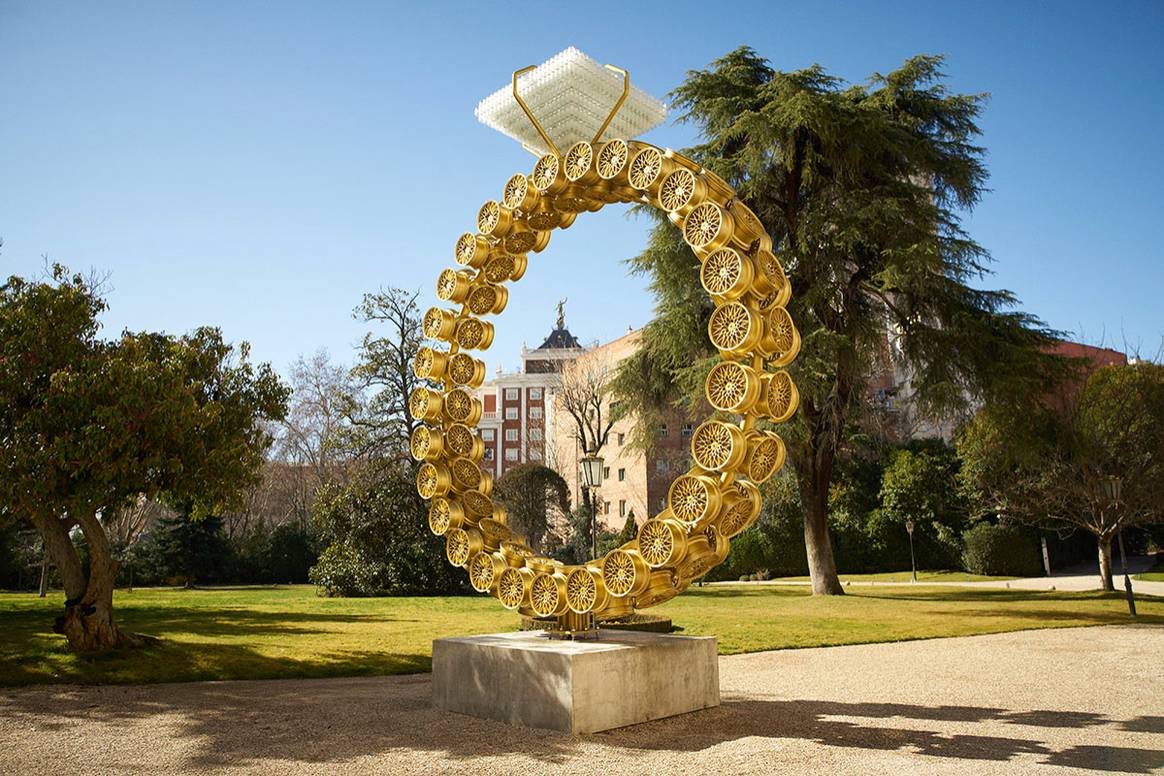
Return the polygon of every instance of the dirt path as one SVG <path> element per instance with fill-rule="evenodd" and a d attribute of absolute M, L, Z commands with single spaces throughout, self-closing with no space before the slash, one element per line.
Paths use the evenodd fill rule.
<path fill-rule="evenodd" d="M 1164 627 L 1109 627 L 1053 630 L 876 645 L 782 651 L 721 658 L 723 704 L 719 708 L 597 735 L 577 737 L 520 729 L 433 710 L 428 703 L 429 676 L 239 682 L 88 688 L 61 686 L 0 691 L 0 772 L 16 774 L 165 774 L 188 773 L 349 774 L 462 773 L 483 774 L 702 774 L 928 774 L 1132 772 L 1164 771 Z"/>

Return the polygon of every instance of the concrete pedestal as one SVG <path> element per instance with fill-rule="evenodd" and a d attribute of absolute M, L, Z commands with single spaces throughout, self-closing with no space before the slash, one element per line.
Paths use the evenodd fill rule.
<path fill-rule="evenodd" d="M 719 705 L 719 677 L 715 637 L 691 637 L 624 631 L 602 631 L 597 641 L 553 640 L 534 632 L 503 633 L 471 637 L 441 639 L 433 641 L 433 703 L 437 708 L 514 724 L 573 733 L 592 733 Z"/>

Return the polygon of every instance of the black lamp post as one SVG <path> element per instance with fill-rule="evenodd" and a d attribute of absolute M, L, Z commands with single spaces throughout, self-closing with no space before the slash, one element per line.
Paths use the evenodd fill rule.
<path fill-rule="evenodd" d="M 1130 615 L 1136 618 L 1136 612 L 1131 582 L 1128 573 L 1121 526 L 1117 533 L 1117 539 L 1120 553 L 1122 572 L 1124 576 L 1124 584 Z M 1122 479 L 1117 476 L 1109 476 L 1104 483 L 1104 488 L 1111 507 L 1117 507 L 1121 503 L 1122 487 Z"/>
<path fill-rule="evenodd" d="M 916 565 L 913 540 L 913 536 L 915 525 L 914 520 L 907 520 L 905 524 L 909 538 L 911 558 L 911 566 L 912 582 L 917 583 Z"/>
<path fill-rule="evenodd" d="M 591 493 L 591 557 L 597 557 L 596 526 L 596 519 L 597 507 L 595 489 L 600 488 L 602 484 L 604 459 L 595 452 L 589 452 L 581 460 L 582 473 L 584 481 Z"/>

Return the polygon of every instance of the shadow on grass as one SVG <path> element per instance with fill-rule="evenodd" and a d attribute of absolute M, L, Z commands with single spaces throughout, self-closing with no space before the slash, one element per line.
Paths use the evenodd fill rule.
<path fill-rule="evenodd" d="M 162 638 L 158 645 L 136 650 L 114 651 L 93 656 L 77 656 L 70 651 L 64 638 L 51 632 L 51 620 L 43 609 L 6 612 L 0 640 L 0 685 L 15 686 L 66 681 L 84 684 L 173 682 L 221 679 L 273 678 L 290 676 L 324 677 L 411 673 L 431 670 L 431 657 L 426 653 L 402 653 L 356 650 L 320 650 L 305 658 L 267 654 L 245 642 L 248 637 L 261 636 L 270 652 L 272 643 L 305 635 L 325 635 L 336 631 L 336 626 L 353 624 L 371 626 L 418 622 L 414 619 L 395 618 L 378 614 L 272 611 L 238 608 L 203 610 L 149 605 L 138 608 L 131 605 L 119 608 L 116 622 L 125 629 Z"/>

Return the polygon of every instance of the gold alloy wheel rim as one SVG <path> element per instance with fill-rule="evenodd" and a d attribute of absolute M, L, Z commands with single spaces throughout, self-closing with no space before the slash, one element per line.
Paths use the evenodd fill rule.
<path fill-rule="evenodd" d="M 473 589 L 494 596 L 505 608 L 543 617 L 593 613 L 599 621 L 619 618 L 672 598 L 728 556 L 731 539 L 757 520 L 761 507 L 758 484 L 771 477 L 785 461 L 785 446 L 776 433 L 757 428 L 757 422 L 786 423 L 798 408 L 798 394 L 790 376 L 783 369 L 800 349 L 799 334 L 786 310 L 791 285 L 756 217 L 723 181 L 681 155 L 641 142 L 614 139 L 604 143 L 577 142 L 561 159 L 554 152 L 540 156 L 531 173 L 510 176 L 498 200 L 487 200 L 477 212 L 477 231 L 460 235 L 453 249 L 454 266 L 439 273 L 436 296 L 449 307 L 432 307 L 422 316 L 422 334 L 430 341 L 417 354 L 412 368 L 423 384 L 409 396 L 409 411 L 418 422 L 409 447 L 418 462 L 417 491 L 429 502 L 429 530 L 445 539 L 448 562 L 467 568 Z M 705 395 L 719 416 L 700 425 L 691 439 L 695 466 L 672 481 L 665 510 L 645 522 L 634 541 L 580 566 L 565 566 L 536 554 L 507 527 L 505 513 L 491 500 L 492 478 L 479 470 L 485 447 L 476 428 L 482 413 L 481 401 L 472 394 L 487 374 L 484 361 L 466 351 L 485 351 L 493 341 L 494 324 L 484 319 L 505 310 L 510 284 L 524 276 L 530 257 L 547 247 L 551 230 L 571 226 L 576 216 L 614 202 L 650 205 L 665 211 L 701 263 L 699 280 L 715 305 L 707 334 L 722 358 L 708 374 Z"/>

